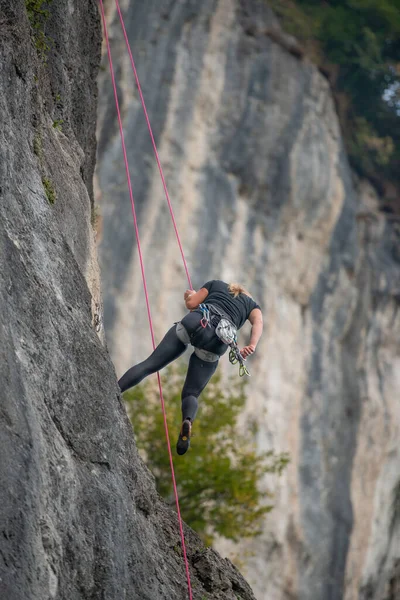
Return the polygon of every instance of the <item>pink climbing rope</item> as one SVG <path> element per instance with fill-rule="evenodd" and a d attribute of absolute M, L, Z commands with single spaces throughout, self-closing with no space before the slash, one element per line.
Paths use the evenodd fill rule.
<path fill-rule="evenodd" d="M 190 289 L 193 289 L 189 272 L 183 249 L 176 222 L 172 205 L 166 183 L 159 155 L 155 141 L 142 90 L 132 53 L 125 26 L 124 21 L 118 0 L 115 0 L 116 6 L 119 16 L 126 44 L 138 90 L 146 121 L 153 147 L 154 152 L 161 178 L 164 190 L 171 216 L 176 236 Z"/>
<path fill-rule="evenodd" d="M 153 347 L 155 349 L 155 342 L 153 325 L 148 294 L 143 258 L 142 254 L 134 199 L 130 177 L 129 166 L 126 149 L 121 116 L 113 66 L 104 9 L 103 0 L 99 0 L 109 63 L 117 114 L 124 160 L 130 198 L 137 244 L 139 258 L 146 303 L 150 330 Z M 162 389 L 160 374 L 157 373 L 160 397 L 164 421 L 173 486 L 179 525 L 181 540 L 186 572 L 189 596 L 190 600 L 192 600 L 192 593 L 188 561 L 187 556 L 183 529 L 183 525 L 180 511 L 178 494 L 174 470 L 166 416 L 165 405 Z"/>

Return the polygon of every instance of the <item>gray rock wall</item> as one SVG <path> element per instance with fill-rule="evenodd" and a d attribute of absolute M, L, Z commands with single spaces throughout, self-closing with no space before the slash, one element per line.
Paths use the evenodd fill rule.
<path fill-rule="evenodd" d="M 176 513 L 167 509 L 156 494 L 153 478 L 137 455 L 132 429 L 119 395 L 114 368 L 95 328 L 100 306 L 98 269 L 91 221 L 97 91 L 96 80 L 100 58 L 101 36 L 97 2 L 53 0 L 44 31 L 53 39 L 45 63 L 38 57 L 23 0 L 0 0 L 0 382 L 0 599 L 5 600 L 59 600 L 186 599 L 188 595 Z M 249 587 L 232 564 L 203 547 L 191 529 L 185 527 L 194 598 L 255 599 Z"/>
<path fill-rule="evenodd" d="M 259 448 L 290 451 L 291 464 L 281 479 L 264 482 L 274 488 L 276 508 L 266 520 L 263 537 L 232 549 L 220 544 L 221 549 L 238 553 L 259 600 L 307 599 L 317 600 L 394 599 L 398 596 L 400 554 L 398 520 L 400 467 L 399 454 L 400 333 L 398 308 L 400 285 L 399 223 L 378 212 L 378 198 L 368 183 L 356 179 L 349 167 L 330 90 L 325 78 L 299 55 L 294 40 L 283 35 L 265 1 L 249 0 L 163 1 L 141 3 L 133 0 L 123 3 L 127 27 L 195 288 L 211 277 L 243 281 L 262 305 L 265 316 L 265 333 L 250 366 L 253 375 L 249 387 L 248 412 L 260 420 Z M 103 279 L 105 323 L 112 355 L 118 374 L 148 354 L 151 348 L 109 77 L 107 70 L 101 74 L 101 96 L 99 126 L 98 196 L 103 217 L 100 251 Z M 159 340 L 168 325 L 184 314 L 182 295 L 186 281 L 118 21 L 111 2 L 109 12 L 113 54 L 116 63 L 134 194 L 136 198 L 151 301 Z"/>

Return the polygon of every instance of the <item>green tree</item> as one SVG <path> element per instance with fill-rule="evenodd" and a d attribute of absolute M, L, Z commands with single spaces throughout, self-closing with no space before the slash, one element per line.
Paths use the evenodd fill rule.
<path fill-rule="evenodd" d="M 329 1 L 307 0 L 276 0 L 273 5 L 282 20 L 283 27 L 298 38 L 303 43 L 306 53 L 328 74 L 336 99 L 343 131 L 351 162 L 358 171 L 372 180 L 383 193 L 383 181 L 388 180 L 400 185 L 400 0 L 341 0 Z"/>
<path fill-rule="evenodd" d="M 235 541 L 243 537 L 251 537 L 259 534 L 263 516 L 272 509 L 271 494 L 259 488 L 259 482 L 266 473 L 281 473 L 288 461 L 287 454 L 257 453 L 255 441 L 257 430 L 257 422 L 249 423 L 242 432 L 238 432 L 237 421 L 244 408 L 245 396 L 243 384 L 231 388 L 228 394 L 222 387 L 220 377 L 215 375 L 201 396 L 199 414 L 193 425 L 191 447 L 184 457 L 173 457 L 183 520 L 198 532 L 205 542 L 210 544 L 216 534 Z M 124 394 L 140 453 L 155 476 L 158 491 L 171 506 L 175 506 L 162 412 L 155 377 L 150 379 Z M 183 381 L 182 372 L 170 367 L 163 378 L 163 388 L 167 409 L 167 419 L 173 451 L 181 419 L 180 396 Z"/>

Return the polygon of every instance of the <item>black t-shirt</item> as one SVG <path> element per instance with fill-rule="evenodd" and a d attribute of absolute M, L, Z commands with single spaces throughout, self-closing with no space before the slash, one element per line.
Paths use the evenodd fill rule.
<path fill-rule="evenodd" d="M 203 304 L 212 304 L 221 309 L 231 320 L 236 326 L 238 330 L 240 329 L 248 318 L 252 310 L 256 308 L 260 308 L 258 304 L 250 297 L 245 294 L 241 293 L 236 296 L 229 292 L 229 285 L 223 281 L 219 280 L 213 280 L 204 284 L 202 287 L 208 290 L 208 295 Z"/>

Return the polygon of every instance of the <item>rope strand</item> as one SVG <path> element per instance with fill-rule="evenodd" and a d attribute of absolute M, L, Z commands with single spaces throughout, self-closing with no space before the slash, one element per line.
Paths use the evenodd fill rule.
<path fill-rule="evenodd" d="M 127 155 L 121 115 L 114 72 L 104 8 L 103 0 L 99 0 L 110 69 L 115 102 L 118 120 L 125 167 L 131 205 L 135 231 L 138 252 L 142 277 L 151 336 L 153 349 L 155 349 L 155 342 L 153 325 L 148 294 L 143 258 L 141 248 L 139 232 L 136 214 L 135 203 L 132 188 Z M 157 375 L 161 405 L 163 414 L 165 431 L 167 442 L 171 472 L 181 539 L 185 565 L 189 595 L 189 599 L 192 600 L 192 592 L 190 579 L 189 566 L 187 556 L 183 529 L 183 525 L 180 511 L 178 494 L 172 456 L 163 395 L 160 375 L 158 371 Z"/>
<path fill-rule="evenodd" d="M 122 14 L 118 0 L 115 0 L 116 6 L 119 16 L 132 68 L 136 82 L 143 110 L 150 136 L 154 152 L 161 178 L 172 221 L 180 251 L 188 282 L 190 289 L 193 289 L 189 272 L 182 245 L 177 226 L 175 217 L 166 182 L 158 152 L 143 95 L 141 86 L 132 53 Z"/>

